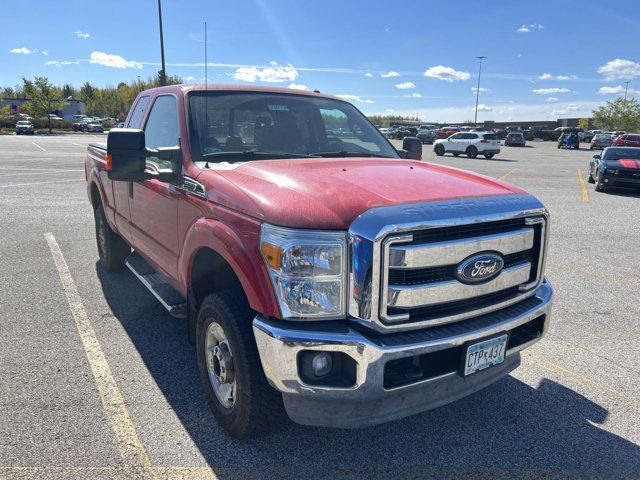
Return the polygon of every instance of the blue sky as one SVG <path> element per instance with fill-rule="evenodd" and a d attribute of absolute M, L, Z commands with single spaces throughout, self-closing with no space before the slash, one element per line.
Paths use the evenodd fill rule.
<path fill-rule="evenodd" d="M 417 114 L 427 121 L 461 121 L 473 118 L 479 55 L 485 55 L 481 84 L 479 120 L 541 120 L 590 115 L 590 110 L 624 91 L 625 81 L 630 81 L 630 96 L 640 92 L 640 50 L 638 46 L 640 4 L 637 0 L 605 1 L 473 1 L 469 0 L 396 2 L 372 0 L 163 0 L 163 12 L 167 73 L 179 75 L 188 82 L 201 82 L 204 77 L 204 21 L 208 24 L 209 80 L 218 83 L 256 83 L 314 89 L 347 97 L 365 113 Z M 45 75 L 54 83 L 109 85 L 152 75 L 160 68 L 156 0 L 111 0 L 106 2 L 23 0 L 3 5 L 3 40 L 0 55 L 0 86 L 14 86 L 23 76 Z"/>

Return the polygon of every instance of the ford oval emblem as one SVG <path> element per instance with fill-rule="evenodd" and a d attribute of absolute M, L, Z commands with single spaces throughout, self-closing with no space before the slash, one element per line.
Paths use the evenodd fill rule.
<path fill-rule="evenodd" d="M 457 279 L 463 283 L 470 284 L 479 284 L 490 280 L 498 275 L 501 271 L 504 265 L 503 259 L 500 255 L 493 253 L 484 253 L 469 257 L 460 263 L 457 268 L 456 275 Z"/>

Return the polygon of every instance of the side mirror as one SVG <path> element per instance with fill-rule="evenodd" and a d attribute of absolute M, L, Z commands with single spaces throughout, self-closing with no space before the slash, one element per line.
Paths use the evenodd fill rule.
<path fill-rule="evenodd" d="M 599 160 L 601 160 L 601 154 L 597 154 L 593 155 L 593 158 Z"/>
<path fill-rule="evenodd" d="M 166 147 L 155 149 L 149 149 L 145 147 L 145 132 L 138 129 L 115 128 L 110 130 L 107 139 L 107 151 L 108 159 L 107 164 L 108 178 L 112 180 L 135 182 L 143 180 L 155 179 L 165 182 L 177 182 L 181 173 L 181 168 L 182 153 L 180 147 Z M 171 168 L 162 168 L 168 163 Z"/>
<path fill-rule="evenodd" d="M 402 149 L 406 152 L 405 154 L 405 158 L 417 160 L 422 160 L 422 144 L 421 140 L 416 137 L 406 136 L 403 140 L 403 145 Z"/>
<path fill-rule="evenodd" d="M 145 135 L 144 131 L 136 129 L 125 129 L 115 128 L 110 130 L 107 139 L 107 165 L 108 177 L 110 180 L 123 181 L 137 181 L 150 178 L 145 172 L 146 168 L 146 160 L 147 152 L 145 146 Z"/>

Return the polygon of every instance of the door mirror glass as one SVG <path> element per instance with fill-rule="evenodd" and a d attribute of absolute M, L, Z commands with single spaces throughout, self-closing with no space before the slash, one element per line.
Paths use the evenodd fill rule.
<path fill-rule="evenodd" d="M 422 144 L 421 140 L 415 137 L 405 137 L 403 140 L 403 149 L 406 153 L 405 158 L 417 160 L 422 160 Z"/>
<path fill-rule="evenodd" d="M 145 179 L 146 160 L 145 136 L 144 131 L 137 129 L 114 128 L 110 130 L 107 139 L 107 146 L 106 167 L 109 179 L 119 181 L 137 181 Z"/>
<path fill-rule="evenodd" d="M 593 157 L 594 159 L 599 160 L 601 159 L 601 154 L 595 154 Z"/>

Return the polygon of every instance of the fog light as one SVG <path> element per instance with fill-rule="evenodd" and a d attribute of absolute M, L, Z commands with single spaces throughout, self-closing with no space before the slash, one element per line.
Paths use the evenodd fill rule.
<path fill-rule="evenodd" d="M 312 368 L 313 374 L 317 377 L 322 377 L 330 373 L 333 365 L 332 358 L 331 354 L 327 352 L 320 352 L 315 354 L 312 360 Z"/>

